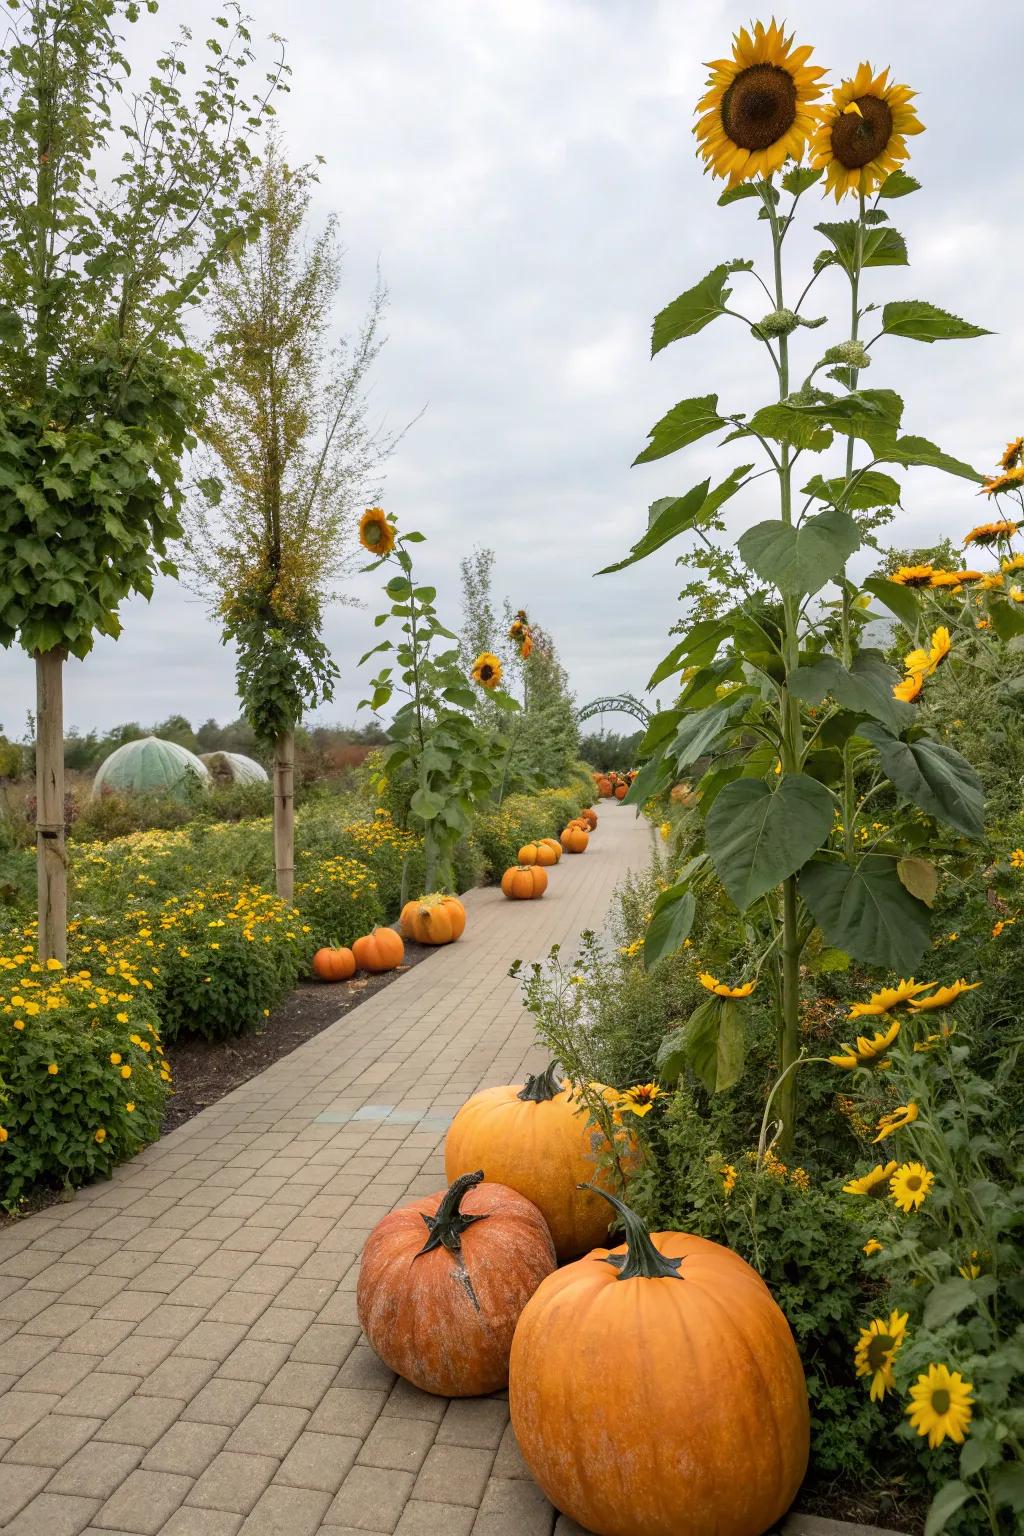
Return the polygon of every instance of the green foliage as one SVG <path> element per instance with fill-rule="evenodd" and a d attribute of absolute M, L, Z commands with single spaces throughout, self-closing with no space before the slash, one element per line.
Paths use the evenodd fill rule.
<path fill-rule="evenodd" d="M 489 879 L 498 880 L 506 869 L 517 862 L 518 850 L 527 843 L 542 837 L 559 836 L 568 821 L 578 814 L 584 804 L 590 804 L 590 798 L 583 799 L 578 792 L 571 788 L 542 790 L 536 793 L 507 796 L 499 809 L 479 814 L 475 821 L 474 833 L 483 855 Z"/>

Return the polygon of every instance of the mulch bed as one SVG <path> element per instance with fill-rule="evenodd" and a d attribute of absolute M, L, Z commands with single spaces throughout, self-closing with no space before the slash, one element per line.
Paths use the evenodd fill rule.
<path fill-rule="evenodd" d="M 919 1536 L 924 1529 L 929 1500 L 908 1492 L 900 1486 L 884 1484 L 858 1490 L 847 1483 L 823 1480 L 819 1483 L 808 1482 L 800 1490 L 792 1508 L 795 1512 L 901 1532 Z"/>

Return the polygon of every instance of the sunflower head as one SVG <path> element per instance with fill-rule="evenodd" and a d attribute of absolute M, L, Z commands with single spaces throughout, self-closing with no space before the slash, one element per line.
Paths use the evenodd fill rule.
<path fill-rule="evenodd" d="M 901 682 L 893 686 L 892 691 L 895 698 L 907 703 L 914 703 L 919 700 L 923 691 L 924 681 L 924 672 L 911 672 Z"/>
<path fill-rule="evenodd" d="M 867 1174 L 854 1178 L 843 1186 L 843 1192 L 853 1195 L 861 1195 L 879 1199 L 884 1198 L 889 1191 L 890 1181 L 897 1169 L 897 1163 L 893 1160 L 883 1164 L 877 1165 Z"/>
<path fill-rule="evenodd" d="M 889 576 L 889 580 L 896 584 L 912 587 L 927 587 L 932 583 L 935 572 L 934 568 L 929 564 L 920 564 L 901 567 Z"/>
<path fill-rule="evenodd" d="M 911 103 L 915 93 L 905 86 L 890 82 L 888 68 L 876 76 L 870 63 L 861 63 L 855 75 L 834 89 L 831 103 L 819 112 L 820 122 L 812 142 L 811 165 L 825 170 L 825 189 L 833 192 L 837 201 L 845 194 L 869 193 L 910 157 L 906 137 L 925 131 Z"/>
<path fill-rule="evenodd" d="M 1008 444 L 999 461 L 999 466 L 1004 474 L 1024 466 L 1024 436 L 1019 436 Z"/>
<path fill-rule="evenodd" d="M 888 1182 L 893 1201 L 905 1214 L 910 1214 L 921 1206 L 934 1184 L 934 1174 L 919 1162 L 902 1164 L 893 1172 Z"/>
<path fill-rule="evenodd" d="M 894 1385 L 892 1366 L 893 1358 L 901 1346 L 905 1335 L 909 1314 L 893 1311 L 888 1319 L 874 1318 L 868 1328 L 861 1330 L 854 1357 L 857 1377 L 866 1376 L 871 1378 L 870 1399 L 879 1402 Z"/>
<path fill-rule="evenodd" d="M 369 508 L 364 512 L 359 525 L 359 543 L 372 555 L 382 558 L 389 554 L 394 547 L 396 535 L 395 527 L 381 508 Z"/>
<path fill-rule="evenodd" d="M 485 689 L 492 690 L 500 684 L 502 672 L 500 659 L 492 653 L 484 652 L 479 655 L 473 663 L 472 674 L 473 680 Z"/>
<path fill-rule="evenodd" d="M 935 1449 L 947 1438 L 962 1444 L 972 1417 L 973 1384 L 964 1380 L 959 1372 L 952 1372 L 943 1364 L 932 1363 L 911 1388 L 909 1394 L 911 1401 L 905 1411 L 914 1430 L 922 1437 L 927 1436 L 930 1449 Z"/>
<path fill-rule="evenodd" d="M 694 131 L 698 141 L 698 152 L 711 174 L 727 179 L 730 186 L 775 172 L 791 157 L 799 159 L 815 126 L 814 102 L 819 98 L 824 70 L 807 64 L 813 50 L 808 45 L 794 48 L 793 41 L 774 20 L 767 27 L 760 21 L 734 35 L 732 57 L 711 63 L 706 92 L 696 107 L 700 115 Z"/>
<path fill-rule="evenodd" d="M 1008 519 L 1003 519 L 998 521 L 977 526 L 965 536 L 963 542 L 965 546 L 972 544 L 986 546 L 1005 540 L 1009 540 L 1018 530 L 1018 522 Z M 993 482 L 982 489 L 986 492 L 1000 489 L 998 483 Z M 1008 480 L 1010 476 L 1003 476 L 1002 480 Z M 1024 472 L 1020 478 L 1024 479 Z"/>

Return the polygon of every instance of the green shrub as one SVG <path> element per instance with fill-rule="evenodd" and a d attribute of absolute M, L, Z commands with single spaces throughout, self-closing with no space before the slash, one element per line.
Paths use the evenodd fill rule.
<path fill-rule="evenodd" d="M 313 948 L 323 945 L 347 945 L 385 920 L 374 880 L 365 865 L 343 855 L 319 860 L 308 854 L 299 854 L 295 900 Z"/>
<path fill-rule="evenodd" d="M 482 853 L 488 877 L 493 880 L 499 879 L 504 870 L 516 862 L 519 848 L 526 843 L 545 836 L 558 836 L 568 821 L 592 800 L 581 792 L 581 781 L 577 779 L 571 787 L 546 789 L 530 794 L 517 794 L 506 797 L 499 809 L 477 815 L 474 827 L 474 834 Z"/>
<path fill-rule="evenodd" d="M 337 853 L 361 863 L 370 871 L 385 920 L 392 923 L 399 915 L 403 885 L 409 900 L 424 894 L 425 864 L 423 839 L 410 832 L 403 831 L 396 826 L 387 810 L 379 807 L 372 817 L 351 822 L 342 828 L 336 847 Z"/>
<path fill-rule="evenodd" d="M 65 971 L 54 962 L 43 972 L 34 959 L 34 931 L 30 928 L 0 946 L 0 1202 L 10 1208 L 34 1185 L 59 1183 L 71 1188 L 111 1169 L 157 1137 L 171 1080 L 157 1033 L 156 995 L 128 954 L 104 955 L 102 966 Z"/>

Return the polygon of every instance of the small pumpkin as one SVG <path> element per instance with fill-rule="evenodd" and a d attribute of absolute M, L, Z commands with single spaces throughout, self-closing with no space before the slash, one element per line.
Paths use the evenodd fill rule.
<path fill-rule="evenodd" d="M 583 828 L 577 825 L 569 824 L 562 833 L 560 839 L 562 847 L 565 851 L 574 854 L 579 854 L 585 852 L 589 843 L 589 835 Z"/>
<path fill-rule="evenodd" d="M 612 792 L 612 784 L 610 779 L 606 776 L 602 776 L 597 779 L 597 788 L 599 795 L 603 798 L 607 798 L 611 796 Z"/>
<path fill-rule="evenodd" d="M 524 866 L 539 865 L 546 867 L 551 867 L 558 861 L 549 843 L 537 841 L 524 845 L 519 851 L 517 857 L 519 864 Z"/>
<path fill-rule="evenodd" d="M 369 934 L 356 939 L 352 947 L 357 968 L 373 973 L 385 972 L 397 968 L 404 958 L 404 944 L 399 934 L 392 929 L 377 927 Z"/>
<path fill-rule="evenodd" d="M 548 836 L 538 840 L 538 841 L 551 848 L 555 855 L 555 863 L 559 862 L 562 855 L 562 850 L 561 845 L 558 839 L 553 837 Z"/>
<path fill-rule="evenodd" d="M 530 866 L 515 865 L 506 870 L 501 879 L 501 890 L 508 899 L 535 899 L 542 896 L 547 888 L 548 878 L 545 869 L 538 864 Z"/>
<path fill-rule="evenodd" d="M 579 1187 L 584 1180 L 605 1181 L 598 1169 L 598 1154 L 608 1146 L 601 1132 L 589 1122 L 585 1108 L 571 1095 L 571 1087 L 559 1081 L 557 1060 L 544 1072 L 528 1078 L 527 1083 L 494 1087 L 475 1094 L 459 1109 L 448 1131 L 445 1144 L 445 1169 L 449 1181 L 472 1167 L 484 1165 L 493 1178 L 518 1191 L 537 1206 L 547 1222 L 559 1259 L 573 1258 L 607 1239 L 611 1211 L 597 1195 Z M 632 1166 L 633 1150 L 629 1150 L 625 1160 Z"/>
<path fill-rule="evenodd" d="M 581 810 L 579 819 L 587 825 L 588 830 L 593 831 L 596 829 L 598 822 L 598 816 L 592 807 L 587 807 Z"/>
<path fill-rule="evenodd" d="M 615 799 L 618 801 L 622 801 L 628 793 L 629 786 L 623 783 L 616 786 L 614 793 Z"/>
<path fill-rule="evenodd" d="M 345 947 L 322 947 L 315 952 L 312 961 L 312 971 L 322 981 L 335 982 L 347 980 L 356 973 L 356 961 L 352 949 Z"/>
<path fill-rule="evenodd" d="M 445 1397 L 476 1396 L 498 1391 L 507 1384 L 509 1355 L 515 1326 L 525 1304 L 555 1264 L 555 1253 L 542 1214 L 523 1196 L 475 1171 L 460 1176 L 449 1188 L 385 1215 L 368 1237 L 362 1255 L 356 1295 L 358 1319 L 370 1343 L 385 1364 L 421 1390 Z"/>
<path fill-rule="evenodd" d="M 759 1275 L 733 1250 L 679 1231 L 652 1234 L 626 1205 L 606 1194 L 625 1224 L 626 1242 L 609 1251 L 602 1247 L 545 1279 L 520 1316 L 511 1353 L 509 1405 L 514 1434 L 529 1470 L 552 1504 L 595 1536 L 708 1536 L 759 1536 L 783 1517 L 804 1478 L 809 1454 L 809 1415 L 804 1375 L 789 1325 Z M 680 1398 L 681 1361 L 685 1363 L 685 1405 Z"/>
<path fill-rule="evenodd" d="M 406 903 L 401 912 L 400 925 L 405 938 L 426 945 L 441 945 L 453 942 L 460 938 L 465 929 L 466 915 L 464 907 L 455 897 L 442 893 L 433 893 L 414 901 Z"/>

